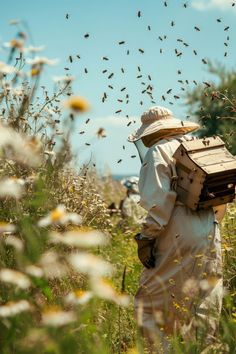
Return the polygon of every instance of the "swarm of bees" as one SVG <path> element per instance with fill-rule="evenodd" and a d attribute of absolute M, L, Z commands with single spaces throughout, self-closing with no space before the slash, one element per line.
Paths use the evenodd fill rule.
<path fill-rule="evenodd" d="M 171 19 L 166 26 L 171 30 L 171 35 L 167 37 L 167 34 L 154 32 L 154 25 L 145 23 L 145 30 L 150 32 L 150 37 L 146 40 L 150 41 L 152 35 L 155 39 L 155 45 L 159 49 L 158 52 L 164 55 L 166 54 L 165 43 L 170 43 L 170 36 L 173 43 L 172 52 L 169 51 L 170 55 L 173 55 L 176 61 L 181 64 L 182 58 L 186 55 L 192 55 L 195 60 L 199 62 L 199 65 L 208 65 L 209 59 L 201 54 L 199 48 L 194 48 L 191 43 L 177 36 L 173 41 L 173 37 L 178 28 L 178 21 Z M 146 103 L 145 99 L 148 99 L 151 104 L 158 104 L 162 101 L 167 101 L 171 106 L 181 98 L 181 94 L 175 92 L 174 88 L 170 87 L 156 97 L 155 92 L 155 81 L 150 73 L 146 74 L 141 65 L 137 65 L 136 78 L 140 88 L 140 93 L 144 98 L 138 100 L 138 105 L 142 106 Z M 111 66 L 100 69 L 105 79 L 110 80 L 101 96 L 101 101 L 104 105 L 112 96 L 112 90 L 120 95 L 113 100 L 120 106 L 113 112 L 118 118 L 121 113 L 125 115 L 123 107 L 124 104 L 128 105 L 130 101 L 130 95 L 128 91 L 128 84 L 124 82 L 121 87 L 116 87 L 114 79 L 118 78 L 121 74 L 124 79 L 127 72 L 126 67 L 120 66 L 119 72 L 111 70 Z M 183 69 L 180 65 L 176 72 L 177 76 L 176 82 L 182 95 L 186 90 L 186 85 L 195 85 L 202 84 L 206 90 L 212 88 L 212 84 L 207 81 L 199 82 L 195 79 L 191 80 L 185 79 Z M 126 38 L 120 38 L 114 45 L 118 45 L 125 55 L 139 54 L 141 58 L 146 56 L 148 52 L 147 47 L 136 47 L 136 51 L 132 49 L 132 53 L 128 47 L 128 42 Z M 222 26 L 221 31 L 227 35 L 222 44 L 223 49 L 222 53 L 222 57 L 227 57 L 230 45 L 228 32 L 230 31 L 230 26 L 224 23 L 224 19 L 220 17 L 215 18 L 216 25 Z M 195 23 L 189 25 L 189 31 L 195 32 L 197 37 L 204 35 L 204 28 Z M 141 9 L 138 9 L 134 15 L 137 19 L 140 26 L 144 25 L 145 15 Z M 68 55 L 68 62 L 70 64 L 81 59 L 81 55 L 76 53 Z M 104 63 L 108 64 L 112 63 L 112 56 L 106 54 L 110 53 L 105 53 L 100 59 Z M 100 128 L 96 133 L 97 137 L 102 138 L 106 137 L 105 128 Z M 162 1 L 163 11 L 167 11 L 171 6 L 170 1 Z M 82 40 L 89 40 L 95 36 L 87 32 L 82 35 Z M 189 10 L 188 2 L 182 2 L 181 6 L 184 12 Z M 84 74 L 89 74 L 90 70 L 84 66 Z M 68 12 L 65 16 L 66 20 L 70 20 L 70 15 Z M 130 120 L 126 125 L 128 127 L 134 122 Z M 78 134 L 84 134 L 86 130 L 81 130 Z M 65 66 L 64 69 L 69 72 L 69 66 Z M 121 163 L 123 159 L 119 158 L 116 162 Z M 230 6 L 234 7 L 236 2 L 232 2 Z M 88 124 L 91 119 L 87 119 L 85 123 Z M 135 158 L 137 155 L 131 155 L 130 158 Z M 125 150 L 125 145 L 122 145 L 122 149 Z M 90 147 L 90 142 L 85 144 Z M 111 91 L 111 95 L 107 93 Z M 160 69 L 165 71 L 165 68 Z M 127 119 L 130 116 L 126 115 Z"/>

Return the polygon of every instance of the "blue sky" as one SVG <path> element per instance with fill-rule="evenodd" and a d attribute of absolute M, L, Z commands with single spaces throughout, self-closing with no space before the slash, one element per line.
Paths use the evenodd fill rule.
<path fill-rule="evenodd" d="M 25 20 L 30 28 L 35 45 L 45 45 L 45 50 L 42 55 L 60 60 L 57 66 L 47 68 L 42 83 L 51 86 L 52 76 L 65 74 L 64 67 L 70 67 L 70 73 L 77 78 L 73 85 L 74 92 L 87 98 L 91 105 L 91 110 L 79 119 L 73 137 L 74 151 L 80 163 L 87 160 L 91 156 L 101 171 L 108 168 L 115 174 L 138 174 L 140 166 L 139 158 L 130 158 L 136 154 L 135 147 L 127 141 L 127 137 L 138 125 L 140 115 L 153 104 L 147 94 L 141 94 L 148 84 L 154 85 L 153 94 L 156 104 L 165 106 L 171 109 L 177 117 L 184 118 L 187 113 L 183 89 L 187 90 L 194 86 L 193 79 L 199 83 L 212 79 L 201 59 L 221 62 L 231 69 L 236 63 L 236 7 L 231 6 L 234 1 L 220 0 L 198 0 L 188 1 L 188 7 L 184 8 L 185 1 L 169 0 L 166 8 L 163 1 L 151 0 L 42 0 L 37 2 L 28 0 L 9 0 L 1 3 L 1 17 L 0 38 L 1 44 L 13 38 L 15 34 L 15 28 L 7 23 L 12 19 Z M 102 139 L 95 138 L 95 133 L 101 126 L 105 129 L 107 137 Z M 101 99 L 105 91 L 108 97 L 104 104 Z M 91 147 L 85 147 L 85 142 L 92 140 Z M 185 47 L 178 39 L 181 39 L 190 46 Z M 175 50 L 182 53 L 181 57 L 176 57 Z M 68 59 L 70 54 L 74 59 L 71 65 Z M 126 94 L 129 94 L 129 103 L 125 104 Z M 109 62 L 101 59 L 105 56 L 109 57 Z M 87 118 L 91 119 L 89 124 L 84 125 Z M 113 78 L 107 79 L 110 73 L 114 73 Z M 171 95 L 165 94 L 172 87 Z M 79 135 L 80 130 L 85 130 L 85 134 Z M 89 33 L 89 38 L 84 38 L 85 33 Z M 180 96 L 179 100 L 174 99 L 174 95 Z M 177 80 L 183 80 L 186 84 L 181 84 Z M 125 41 L 125 44 L 119 45 L 119 41 Z M 166 101 L 162 100 L 162 95 L 166 96 Z M 224 42 L 230 44 L 226 49 Z M 80 60 L 76 57 L 77 53 L 81 56 Z M 196 25 L 201 31 L 194 30 Z M 228 25 L 230 30 L 223 31 Z M 141 10 L 141 17 L 136 16 Z M 192 51 L 197 50 L 197 57 Z M 121 114 L 114 113 L 121 109 Z M 89 73 L 83 72 L 86 67 Z M 107 86 L 112 84 L 113 90 Z M 143 55 L 138 49 L 144 50 Z M 179 69 L 182 75 L 177 75 Z M 147 76 L 151 75 L 151 82 Z M 124 102 L 117 102 L 118 98 Z M 139 65 L 141 72 L 137 71 Z M 107 73 L 102 73 L 107 68 Z M 174 20 L 174 26 L 170 25 Z M 224 57 L 226 50 L 228 55 Z M 125 69 L 123 74 L 121 68 Z M 128 122 L 132 123 L 127 127 Z M 229 36 L 229 41 L 225 40 Z M 221 22 L 216 21 L 220 18 Z"/>

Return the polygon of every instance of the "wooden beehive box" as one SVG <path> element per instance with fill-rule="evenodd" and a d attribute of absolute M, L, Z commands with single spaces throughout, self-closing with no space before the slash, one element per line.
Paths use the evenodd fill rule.
<path fill-rule="evenodd" d="M 199 139 L 183 142 L 176 151 L 173 157 L 176 161 L 177 177 L 178 175 L 177 188 L 178 199 L 193 210 L 205 209 L 214 206 L 227 203 L 233 201 L 235 196 L 236 174 L 236 158 L 227 150 L 223 141 L 218 137 L 213 137 L 209 138 Z"/>

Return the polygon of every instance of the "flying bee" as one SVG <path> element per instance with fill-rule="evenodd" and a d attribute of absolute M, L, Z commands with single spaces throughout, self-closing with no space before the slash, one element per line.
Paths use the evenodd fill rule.
<path fill-rule="evenodd" d="M 197 51 L 195 50 L 193 50 L 193 52 L 196 56 L 197 55 Z"/>
<path fill-rule="evenodd" d="M 117 44 L 121 45 L 125 44 L 125 41 L 121 41 Z"/>
<path fill-rule="evenodd" d="M 207 60 L 203 58 L 202 60 L 203 64 L 208 64 Z"/>
<path fill-rule="evenodd" d="M 121 159 L 120 159 L 116 162 L 119 163 L 123 160 Z"/>
<path fill-rule="evenodd" d="M 67 13 L 65 17 L 67 18 L 65 19 L 69 19 L 69 14 Z"/>
<path fill-rule="evenodd" d="M 200 28 L 196 26 L 193 28 L 197 31 L 200 31 Z"/>
<path fill-rule="evenodd" d="M 109 60 L 108 57 L 105 56 L 101 59 L 108 61 Z"/>
<path fill-rule="evenodd" d="M 142 55 L 144 52 L 144 50 L 140 48 L 139 47 L 139 51 Z"/>
<path fill-rule="evenodd" d="M 118 110 L 114 113 L 117 114 L 118 114 L 122 112 L 121 108 L 120 110 Z"/>
<path fill-rule="evenodd" d="M 90 120 L 90 118 L 88 118 L 85 123 L 86 124 L 88 124 Z"/>
<path fill-rule="evenodd" d="M 70 63 L 74 62 L 73 61 L 73 59 L 71 55 L 70 54 L 69 59 Z"/>
<path fill-rule="evenodd" d="M 114 73 L 111 73 L 108 77 L 108 79 L 111 79 L 114 75 Z"/>
<path fill-rule="evenodd" d="M 138 14 L 137 14 L 140 19 L 141 16 L 141 11 L 138 11 Z"/>
<path fill-rule="evenodd" d="M 89 33 L 86 33 L 84 36 L 84 38 L 89 38 L 90 34 L 89 36 Z"/>
<path fill-rule="evenodd" d="M 230 27 L 228 26 L 224 28 L 224 31 L 228 31 Z"/>

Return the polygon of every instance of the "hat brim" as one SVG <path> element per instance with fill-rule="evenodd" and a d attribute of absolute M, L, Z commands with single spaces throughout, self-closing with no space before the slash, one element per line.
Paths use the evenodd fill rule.
<path fill-rule="evenodd" d="M 178 119 L 174 118 L 170 118 L 172 119 L 165 119 L 154 121 L 153 123 L 146 125 L 148 124 L 142 124 L 142 126 L 133 134 L 132 134 L 128 137 L 128 141 L 133 142 L 134 142 L 140 139 L 145 136 L 150 135 L 155 133 L 156 135 L 161 137 L 179 134 L 185 134 L 198 130 L 200 127 L 200 125 L 194 122 L 188 121 L 182 121 Z"/>

